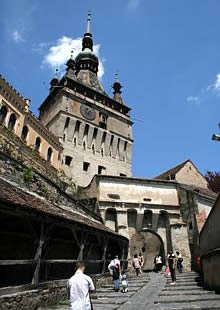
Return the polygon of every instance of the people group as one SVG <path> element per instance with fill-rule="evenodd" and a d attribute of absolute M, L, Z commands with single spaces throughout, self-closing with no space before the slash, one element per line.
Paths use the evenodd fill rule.
<path fill-rule="evenodd" d="M 95 289 L 94 283 L 90 277 L 84 274 L 85 268 L 85 264 L 82 262 L 76 262 L 76 271 L 74 275 L 69 279 L 67 285 L 69 296 L 70 301 L 70 305 L 69 310 L 82 310 L 80 309 L 92 310 L 92 305 L 90 295 Z M 126 274 L 124 270 L 121 270 L 121 264 L 119 259 L 117 255 L 110 262 L 108 266 L 108 270 L 112 276 L 114 285 L 114 290 L 119 293 L 119 286 L 121 280 L 121 292 L 124 293 L 128 292 L 128 283 Z M 176 268 L 181 274 L 183 269 L 183 265 L 182 264 L 183 260 L 180 252 L 176 250 L 176 255 L 170 250 L 167 257 L 167 264 L 168 262 L 167 270 L 167 274 L 170 274 L 172 280 L 171 285 L 174 285 L 176 280 Z M 135 254 L 132 263 L 133 267 L 137 276 L 142 273 L 142 269 L 144 265 L 144 258 L 142 253 Z M 162 269 L 163 263 L 163 259 L 161 255 L 157 254 L 154 261 L 155 265 L 155 271 L 159 273 Z"/>

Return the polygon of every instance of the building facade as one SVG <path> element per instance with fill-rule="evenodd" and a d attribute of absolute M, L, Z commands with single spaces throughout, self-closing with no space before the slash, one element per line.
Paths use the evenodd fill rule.
<path fill-rule="evenodd" d="M 30 100 L 24 98 L 0 75 L 0 125 L 3 126 L 0 135 L 3 140 L 4 138 L 4 130 L 9 131 L 20 139 L 21 145 L 23 144 L 25 146 L 30 147 L 46 162 L 50 164 L 57 170 L 59 170 L 61 166 L 61 161 L 62 147 L 58 139 L 33 115 L 29 109 Z M 8 140 L 8 137 L 5 138 Z"/>
<path fill-rule="evenodd" d="M 130 240 L 130 258 L 136 253 L 142 252 L 145 258 L 144 270 L 152 270 L 154 267 L 154 257 L 159 253 L 165 258 L 169 250 L 180 251 L 184 259 L 184 268 L 190 270 L 196 263 L 196 258 L 199 254 L 199 233 L 213 205 L 216 198 L 215 194 L 205 189 L 200 188 L 199 192 L 195 187 L 184 184 L 180 184 L 175 181 L 152 179 L 143 179 L 113 176 L 95 176 L 90 185 L 85 189 L 89 197 L 97 199 L 97 204 L 103 219 L 105 225 L 125 236 Z"/>
<path fill-rule="evenodd" d="M 79 185 L 84 186 L 88 185 L 92 178 L 96 174 L 108 174 L 122 176 L 131 176 L 132 146 L 133 142 L 132 127 L 132 122 L 130 118 L 130 108 L 124 104 L 121 93 L 121 84 L 116 80 L 113 86 L 114 94 L 113 98 L 109 97 L 104 90 L 97 76 L 99 64 L 99 60 L 93 52 L 93 42 L 92 35 L 90 31 L 90 14 L 87 21 L 87 29 L 82 41 L 82 52 L 74 59 L 70 58 L 67 64 L 66 73 L 59 82 L 57 78 L 52 79 L 51 84 L 50 93 L 40 107 L 40 119 L 43 125 L 46 127 L 58 137 L 64 149 L 63 156 L 62 168 L 66 175 Z"/>

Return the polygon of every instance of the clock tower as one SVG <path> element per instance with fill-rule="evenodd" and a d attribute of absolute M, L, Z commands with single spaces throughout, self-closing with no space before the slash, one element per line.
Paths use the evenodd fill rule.
<path fill-rule="evenodd" d="M 68 177 L 72 177 L 73 181 L 82 186 L 87 186 L 95 174 L 101 174 L 123 176 L 131 176 L 132 152 L 133 137 L 132 134 L 132 122 L 130 118 L 130 108 L 124 104 L 121 93 L 121 84 L 117 79 L 113 85 L 113 98 L 109 97 L 105 92 L 97 76 L 99 64 L 98 58 L 93 52 L 93 39 L 90 30 L 90 12 L 87 19 L 87 28 L 82 41 L 82 50 L 75 59 L 71 57 L 67 62 L 66 72 L 60 80 L 53 78 L 51 82 L 50 93 L 39 108 L 40 112 L 40 120 L 52 133 L 58 137 L 64 148 L 62 162 L 62 169 Z"/>

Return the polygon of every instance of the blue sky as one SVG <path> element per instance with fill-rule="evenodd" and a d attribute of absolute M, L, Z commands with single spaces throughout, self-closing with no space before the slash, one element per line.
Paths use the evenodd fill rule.
<path fill-rule="evenodd" d="M 219 171 L 220 143 L 210 140 L 213 133 L 220 134 L 217 125 L 220 121 L 220 42 L 219 38 L 220 24 L 220 0 L 113 0 L 109 1 L 97 0 L 66 0 L 62 2 L 58 0 L 1 0 L 0 41 L 0 73 L 25 97 L 32 98 L 31 108 L 34 114 L 48 93 L 49 82 L 57 65 L 62 73 L 63 68 L 62 64 L 69 55 L 71 46 L 75 47 L 74 54 L 78 51 L 80 40 L 85 31 L 85 22 L 88 9 L 92 10 L 92 19 L 91 28 L 96 49 L 103 67 L 100 73 L 103 85 L 107 93 L 111 94 L 111 86 L 114 81 L 115 72 L 119 72 L 120 80 L 123 86 L 123 96 L 126 104 L 132 108 L 131 116 L 134 122 L 133 176 L 151 178 L 190 158 L 203 174 L 206 170 Z"/>

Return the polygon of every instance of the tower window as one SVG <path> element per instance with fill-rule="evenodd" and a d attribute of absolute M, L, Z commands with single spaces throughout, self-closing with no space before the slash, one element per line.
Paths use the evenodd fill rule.
<path fill-rule="evenodd" d="M 28 131 L 28 127 L 26 126 L 24 126 L 22 130 L 21 139 L 24 141 L 28 140 L 27 139 Z"/>
<path fill-rule="evenodd" d="M 86 150 L 86 144 L 84 140 L 83 145 L 83 150 Z"/>
<path fill-rule="evenodd" d="M 104 151 L 102 147 L 101 151 L 101 155 L 103 158 L 104 154 Z"/>
<path fill-rule="evenodd" d="M 37 136 L 35 143 L 35 149 L 38 153 L 40 151 L 41 139 L 38 137 Z"/>
<path fill-rule="evenodd" d="M 76 147 L 77 141 L 76 137 L 74 137 L 74 147 Z"/>
<path fill-rule="evenodd" d="M 3 123 L 4 123 L 7 113 L 8 112 L 6 107 L 3 105 L 0 110 L 0 122 Z"/>
<path fill-rule="evenodd" d="M 12 113 L 9 119 L 9 123 L 8 126 L 9 130 L 13 131 L 15 126 L 16 121 L 16 117 L 14 113 Z"/>
<path fill-rule="evenodd" d="M 85 162 L 83 162 L 83 171 L 86 171 L 87 172 L 89 168 L 90 164 L 91 163 Z"/>
<path fill-rule="evenodd" d="M 52 155 L 53 152 L 51 147 L 48 148 L 47 157 L 47 161 L 51 161 Z"/>
<path fill-rule="evenodd" d="M 102 166 L 98 166 L 98 174 L 105 174 L 106 168 Z"/>
<path fill-rule="evenodd" d="M 68 128 L 70 120 L 70 117 L 67 117 L 65 123 L 64 129 Z"/>
<path fill-rule="evenodd" d="M 70 166 L 72 161 L 72 157 L 70 156 L 66 156 L 65 159 L 65 165 Z"/>
<path fill-rule="evenodd" d="M 95 147 L 93 143 L 92 147 L 92 151 L 94 155 L 95 153 Z"/>

